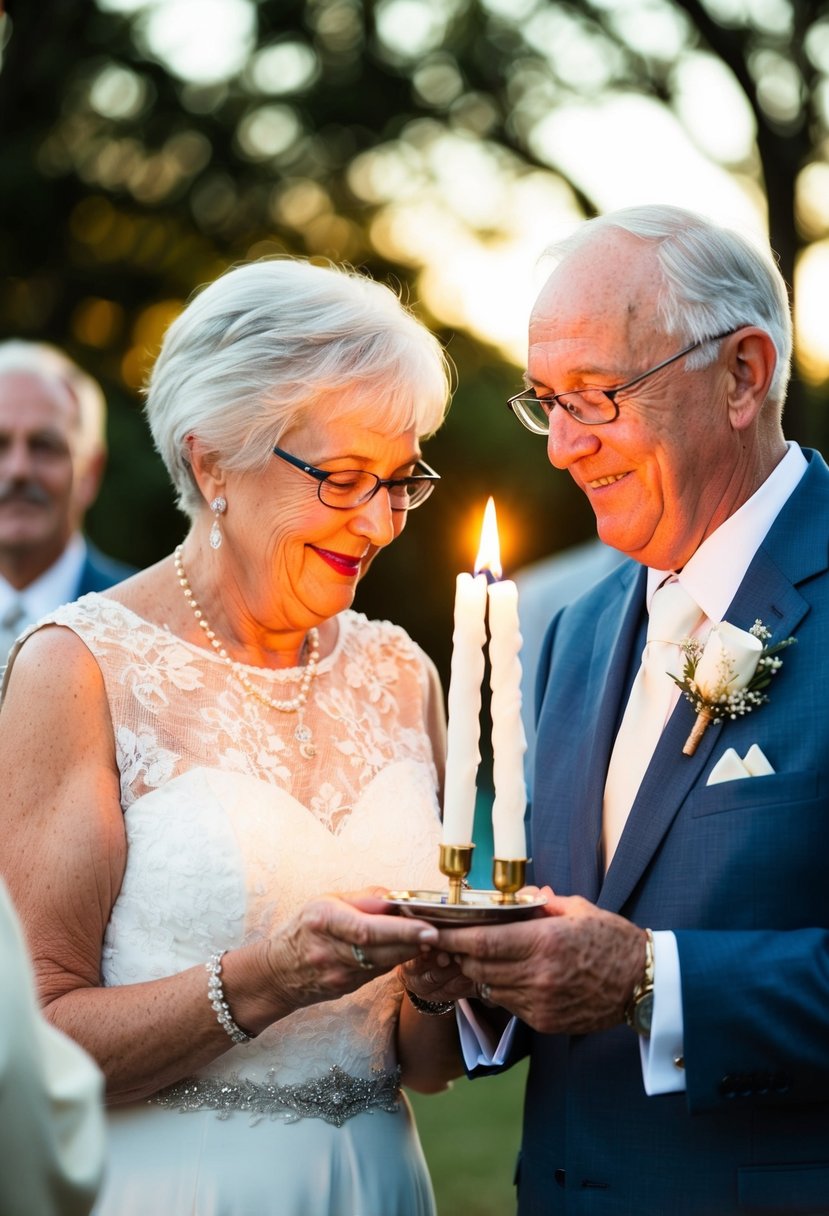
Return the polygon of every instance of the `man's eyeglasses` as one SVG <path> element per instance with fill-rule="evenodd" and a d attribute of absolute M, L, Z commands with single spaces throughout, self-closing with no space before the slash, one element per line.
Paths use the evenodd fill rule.
<path fill-rule="evenodd" d="M 647 378 L 707 343 L 720 340 L 738 331 L 733 329 L 692 343 L 674 355 L 623 384 L 610 388 L 587 387 L 583 389 L 540 397 L 532 390 L 525 390 L 509 399 L 507 405 L 526 428 L 536 434 L 548 435 L 551 416 L 555 406 L 560 406 L 576 421 L 584 425 L 596 426 L 611 423 L 619 416 L 619 405 L 617 398 L 621 392 L 639 384 Z"/>
<path fill-rule="evenodd" d="M 368 502 L 382 488 L 388 489 L 391 508 L 396 511 L 411 510 L 422 504 L 432 493 L 436 481 L 440 480 L 440 475 L 421 460 L 415 462 L 415 472 L 407 477 L 383 479 L 365 470 L 349 470 L 327 471 L 316 467 L 275 446 L 272 450 L 275 455 L 316 480 L 318 497 L 323 504 L 334 509 L 348 510 Z"/>

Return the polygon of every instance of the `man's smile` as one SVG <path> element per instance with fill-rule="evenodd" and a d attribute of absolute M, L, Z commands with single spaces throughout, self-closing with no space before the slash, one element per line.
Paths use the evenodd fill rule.
<path fill-rule="evenodd" d="M 595 489 L 613 484 L 628 475 L 627 473 L 607 475 L 587 482 L 587 486 L 591 489 Z"/>

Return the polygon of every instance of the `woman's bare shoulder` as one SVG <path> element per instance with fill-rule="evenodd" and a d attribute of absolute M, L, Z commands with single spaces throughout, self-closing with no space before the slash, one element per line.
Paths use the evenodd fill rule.
<path fill-rule="evenodd" d="M 56 624 L 48 624 L 38 629 L 22 643 L 6 676 L 0 718 L 0 738 L 15 737 L 22 742 L 29 738 L 55 734 L 54 745 L 58 745 L 58 737 L 66 740 L 89 728 L 93 722 L 98 730 L 109 719 L 103 677 L 97 662 L 83 641 L 72 629 Z"/>

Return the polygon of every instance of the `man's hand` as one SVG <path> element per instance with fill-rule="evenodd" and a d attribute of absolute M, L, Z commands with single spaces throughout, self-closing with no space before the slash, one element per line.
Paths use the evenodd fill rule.
<path fill-rule="evenodd" d="M 542 1033 L 582 1034 L 605 1029 L 621 1022 L 636 984 L 643 978 L 645 963 L 645 932 L 622 917 L 599 909 L 580 897 L 558 897 L 545 887 L 548 900 L 542 917 L 496 926 L 441 929 L 439 947 L 455 956 L 463 974 L 483 988 L 486 995 Z"/>

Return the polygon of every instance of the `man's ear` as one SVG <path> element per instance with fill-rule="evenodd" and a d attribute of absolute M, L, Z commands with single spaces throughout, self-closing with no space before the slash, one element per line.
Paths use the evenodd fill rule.
<path fill-rule="evenodd" d="M 744 430 L 755 422 L 768 396 L 777 363 L 777 354 L 770 335 L 757 327 L 746 327 L 731 337 L 728 352 L 729 387 L 728 392 L 729 421 L 734 430 Z"/>
<path fill-rule="evenodd" d="M 73 496 L 76 510 L 82 519 L 97 497 L 99 492 L 106 464 L 107 456 L 106 451 L 98 449 L 87 457 L 77 460 L 73 482 Z"/>
<path fill-rule="evenodd" d="M 225 484 L 225 475 L 215 451 L 210 450 L 195 436 L 187 436 L 191 471 L 205 502 L 209 503 L 224 491 Z"/>

